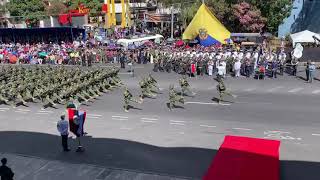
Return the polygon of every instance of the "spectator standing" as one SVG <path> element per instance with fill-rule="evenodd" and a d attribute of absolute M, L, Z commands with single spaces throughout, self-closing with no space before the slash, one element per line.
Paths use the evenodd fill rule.
<path fill-rule="evenodd" d="M 235 77 L 240 77 L 241 64 L 240 60 L 237 60 L 234 64 Z"/>
<path fill-rule="evenodd" d="M 6 166 L 7 162 L 7 159 L 6 158 L 2 158 L 1 161 L 2 165 L 0 167 L 0 174 L 1 180 L 13 180 L 14 174 L 11 169 L 12 168 L 10 168 Z"/>
<path fill-rule="evenodd" d="M 212 57 L 209 57 L 210 60 L 208 62 L 208 72 L 209 76 L 212 76 L 213 72 L 213 67 L 214 63 L 212 59 Z"/>
<path fill-rule="evenodd" d="M 223 78 L 224 76 L 224 71 L 225 69 L 222 63 L 219 63 L 218 67 L 217 65 L 217 78 Z"/>
<path fill-rule="evenodd" d="M 272 70 L 271 74 L 272 78 L 277 78 L 277 74 L 278 64 L 275 60 L 273 62 L 272 60 L 271 68 L 272 66 Z"/>
<path fill-rule="evenodd" d="M 309 82 L 312 83 L 315 76 L 315 69 L 316 71 L 315 63 L 313 62 L 311 62 L 309 66 Z"/>
<path fill-rule="evenodd" d="M 310 77 L 309 79 L 310 75 L 310 70 L 309 72 L 310 68 L 311 62 L 312 61 L 308 60 L 305 70 L 306 74 L 306 81 L 309 82 L 310 82 Z"/>
<path fill-rule="evenodd" d="M 247 59 L 245 62 L 245 74 L 248 79 L 250 77 L 250 73 L 251 65 L 250 61 Z"/>
<path fill-rule="evenodd" d="M 125 69 L 125 65 L 126 57 L 124 53 L 122 53 L 120 59 L 121 68 Z"/>
<path fill-rule="evenodd" d="M 68 147 L 68 139 L 69 131 L 68 133 L 69 125 L 69 124 L 67 120 L 65 120 L 65 115 L 61 115 L 60 119 L 57 124 L 57 128 L 60 134 L 62 139 L 62 143 L 63 151 L 67 152 L 71 150 Z"/>

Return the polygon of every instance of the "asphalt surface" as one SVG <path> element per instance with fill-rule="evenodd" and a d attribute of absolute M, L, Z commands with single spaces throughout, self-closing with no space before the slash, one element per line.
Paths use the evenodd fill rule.
<path fill-rule="evenodd" d="M 211 99 L 217 96 L 216 88 L 217 82 L 207 76 L 188 79 L 192 89 L 197 93 L 195 97 L 186 97 L 186 104 L 171 111 L 167 107 L 169 85 L 173 83 L 178 91 L 178 81 L 180 76 L 174 73 L 159 73 L 152 73 L 158 82 L 162 92 L 154 99 L 146 99 L 143 104 L 131 104 L 135 107 L 128 114 L 123 111 L 123 99 L 122 94 L 123 88 L 112 91 L 99 98 L 94 102 L 82 105 L 81 108 L 86 109 L 88 114 L 85 130 L 89 135 L 81 140 L 86 151 L 80 154 L 73 152 L 61 153 L 60 141 L 56 128 L 56 123 L 61 113 L 65 111 L 62 106 L 57 109 L 48 109 L 42 110 L 39 104 L 31 104 L 27 107 L 18 107 L 14 109 L 5 105 L 0 106 L 0 133 L 1 141 L 0 152 L 40 158 L 41 162 L 46 161 L 45 165 L 38 165 L 41 170 L 32 170 L 26 175 L 21 175 L 21 179 L 35 179 L 40 176 L 50 179 L 66 179 L 63 172 L 54 176 L 48 171 L 54 169 L 56 173 L 62 170 L 57 163 L 64 164 L 68 167 L 72 167 L 76 164 L 81 164 L 79 172 L 75 173 L 74 177 L 88 167 L 87 171 L 94 174 L 82 179 L 106 179 L 110 173 L 106 173 L 102 178 L 98 176 L 103 172 L 115 168 L 117 172 L 122 173 L 134 171 L 131 175 L 123 175 L 124 179 L 139 179 L 143 173 L 153 174 L 152 178 L 148 176 L 146 179 L 155 179 L 162 177 L 189 179 L 200 179 L 205 173 L 225 135 L 236 135 L 280 140 L 281 180 L 319 179 L 320 160 L 319 149 L 320 132 L 319 109 L 320 82 L 316 80 L 312 84 L 306 83 L 303 79 L 286 75 L 275 79 L 257 80 L 242 77 L 238 79 L 227 78 L 225 82 L 228 89 L 237 96 L 219 105 Z M 150 65 L 137 65 L 134 78 L 124 70 L 120 75 L 123 81 L 135 96 L 140 95 L 138 83 L 142 76 L 146 75 L 152 70 Z M 70 146 L 74 150 L 78 144 L 74 139 L 70 139 Z M 90 169 L 88 164 L 99 167 Z M 304 76 L 303 72 L 299 72 L 299 76 Z"/>

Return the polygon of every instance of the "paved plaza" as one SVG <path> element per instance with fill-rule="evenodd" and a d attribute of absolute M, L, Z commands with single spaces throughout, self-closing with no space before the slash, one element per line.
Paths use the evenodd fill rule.
<path fill-rule="evenodd" d="M 171 111 L 167 108 L 169 84 L 175 84 L 175 88 L 179 90 L 178 80 L 181 76 L 174 73 L 153 72 L 153 76 L 158 81 L 161 91 L 155 99 L 145 99 L 144 104 L 131 104 L 135 107 L 126 114 L 123 109 L 123 88 L 117 89 L 98 98 L 95 102 L 81 105 L 88 113 L 85 130 L 89 134 L 81 139 L 86 151 L 82 153 L 75 153 L 77 145 L 74 137 L 70 137 L 70 146 L 73 151 L 66 153 L 61 151 L 60 139 L 55 125 L 65 110 L 62 105 L 56 109 L 42 109 L 40 103 L 36 104 L 30 103 L 28 107 L 21 106 L 14 108 L 4 105 L 0 105 L 0 132 L 1 142 L 0 149 L 1 155 L 8 158 L 8 164 L 14 171 L 18 180 L 47 179 L 107 180 L 122 179 L 146 179 L 150 180 L 157 179 L 202 179 L 225 135 L 234 135 L 281 140 L 280 154 L 281 164 L 281 180 L 319 180 L 320 158 L 320 132 L 319 109 L 320 81 L 315 80 L 313 84 L 307 83 L 302 78 L 285 75 L 274 79 L 258 80 L 242 77 L 238 79 L 228 77 L 225 81 L 226 86 L 237 98 L 227 98 L 226 102 L 219 104 L 212 100 L 218 96 L 216 89 L 217 82 L 211 77 L 205 76 L 188 79 L 192 89 L 197 93 L 195 97 L 185 97 L 186 104 Z M 152 69 L 152 65 L 137 65 L 134 78 L 125 71 L 121 71 L 120 76 L 133 95 L 138 96 L 140 92 L 138 84 L 142 76 L 147 76 Z M 303 76 L 304 71 L 298 74 Z"/>

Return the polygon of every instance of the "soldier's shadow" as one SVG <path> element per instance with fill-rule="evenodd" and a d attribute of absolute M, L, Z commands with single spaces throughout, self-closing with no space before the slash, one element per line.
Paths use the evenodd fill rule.
<path fill-rule="evenodd" d="M 129 109 L 140 110 L 141 111 L 143 109 L 135 107 L 131 105 L 128 106 Z"/>
<path fill-rule="evenodd" d="M 48 105 L 45 105 L 47 106 L 43 106 L 43 109 L 51 108 L 54 109 L 60 109 L 57 107 L 52 106 Z"/>
<path fill-rule="evenodd" d="M 182 106 L 174 105 L 173 108 L 180 109 L 186 109 Z M 170 109 L 170 103 L 166 103 L 168 109 Z"/>
<path fill-rule="evenodd" d="M 211 100 L 218 103 L 220 102 L 218 101 L 223 102 L 230 103 L 234 103 L 234 102 L 226 100 L 220 100 L 219 98 L 215 97 L 214 96 Z"/>
<path fill-rule="evenodd" d="M 196 95 L 184 94 L 181 92 L 177 92 L 177 95 L 185 97 L 189 97 L 194 98 L 195 96 Z"/>
<path fill-rule="evenodd" d="M 31 107 L 22 103 L 19 103 L 15 105 L 18 107 L 22 107 L 20 106 L 25 107 Z"/>

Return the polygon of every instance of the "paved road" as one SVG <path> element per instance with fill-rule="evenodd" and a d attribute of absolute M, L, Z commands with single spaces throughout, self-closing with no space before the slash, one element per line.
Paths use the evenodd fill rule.
<path fill-rule="evenodd" d="M 212 98 L 218 96 L 215 89 L 216 83 L 211 77 L 199 77 L 190 79 L 190 83 L 197 95 L 193 97 L 186 97 L 187 104 L 170 112 L 166 105 L 168 98 L 168 88 L 173 82 L 177 88 L 179 76 L 173 73 L 153 73 L 163 91 L 154 99 L 146 99 L 143 104 L 137 104 L 129 113 L 125 113 L 122 108 L 122 90 L 116 90 L 105 95 L 94 102 L 81 106 L 88 111 L 86 130 L 90 135 L 82 140 L 87 151 L 82 155 L 71 153 L 67 155 L 60 152 L 59 141 L 56 130 L 56 120 L 63 111 L 63 108 L 42 110 L 38 104 L 32 104 L 28 107 L 19 107 L 15 109 L 5 106 L 0 106 L 0 135 L 4 141 L 1 147 L 0 152 L 20 154 L 38 157 L 46 160 L 64 162 L 75 164 L 88 164 L 121 169 L 126 169 L 183 178 L 201 178 L 213 158 L 225 135 L 237 135 L 263 138 L 278 139 L 282 141 L 280 154 L 281 162 L 281 178 L 286 180 L 317 179 L 320 159 L 319 151 L 320 125 L 318 118 L 319 106 L 320 84 L 317 80 L 312 84 L 306 83 L 300 78 L 286 76 L 276 79 L 256 80 L 243 78 L 237 79 L 227 77 L 226 84 L 238 98 L 229 100 L 235 102 L 226 102 L 222 105 L 218 105 Z M 135 96 L 139 94 L 138 83 L 142 75 L 146 75 L 151 69 L 150 65 L 144 68 L 136 68 L 136 76 L 133 78 L 124 71 L 120 76 Z M 72 147 L 76 147 L 76 142 L 71 139 Z"/>

